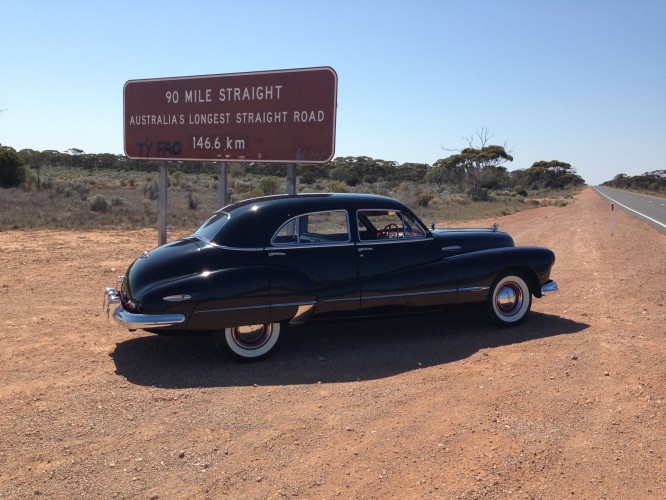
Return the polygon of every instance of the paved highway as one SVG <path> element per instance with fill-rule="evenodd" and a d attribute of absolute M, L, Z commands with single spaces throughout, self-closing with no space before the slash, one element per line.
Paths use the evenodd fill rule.
<path fill-rule="evenodd" d="M 662 233 L 666 235 L 666 198 L 662 198 L 628 191 L 621 190 L 598 186 L 594 188 L 600 195 L 628 213 L 646 222 Z"/>

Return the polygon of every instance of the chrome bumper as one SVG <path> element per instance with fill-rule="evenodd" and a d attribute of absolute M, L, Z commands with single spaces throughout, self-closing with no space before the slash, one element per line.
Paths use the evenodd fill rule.
<path fill-rule="evenodd" d="M 544 283 L 541 287 L 541 294 L 543 295 L 547 293 L 550 293 L 560 291 L 556 282 L 552 280 L 547 281 L 549 282 Z"/>
<path fill-rule="evenodd" d="M 120 299 L 115 288 L 107 288 L 104 292 L 103 310 L 104 310 L 110 323 L 115 326 L 121 326 L 130 330 L 168 327 L 186 322 L 184 314 L 160 314 L 154 315 L 130 313 L 122 307 Z"/>

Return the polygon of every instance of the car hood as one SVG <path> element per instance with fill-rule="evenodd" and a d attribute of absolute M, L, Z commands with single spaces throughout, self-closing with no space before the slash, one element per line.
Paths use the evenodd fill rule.
<path fill-rule="evenodd" d="M 511 247 L 515 246 L 513 239 L 506 233 L 493 228 L 487 229 L 437 229 L 431 231 L 434 236 L 443 250 L 457 254 L 496 248 Z"/>
<path fill-rule="evenodd" d="M 202 261 L 199 257 L 206 244 L 196 237 L 187 237 L 167 244 L 143 253 L 130 266 L 127 271 L 126 290 L 130 297 L 140 300 L 144 293 L 151 288 L 177 278 L 201 272 Z"/>

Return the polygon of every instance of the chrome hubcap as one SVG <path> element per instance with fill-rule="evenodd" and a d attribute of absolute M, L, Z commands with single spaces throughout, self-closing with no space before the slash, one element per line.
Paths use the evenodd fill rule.
<path fill-rule="evenodd" d="M 259 324 L 236 327 L 232 328 L 232 335 L 235 343 L 244 349 L 257 349 L 264 345 L 271 337 L 273 329 L 272 324 Z"/>
<path fill-rule="evenodd" d="M 523 296 L 521 288 L 513 283 L 506 283 L 497 291 L 495 302 L 499 312 L 505 315 L 512 315 L 522 307 L 523 301 Z"/>

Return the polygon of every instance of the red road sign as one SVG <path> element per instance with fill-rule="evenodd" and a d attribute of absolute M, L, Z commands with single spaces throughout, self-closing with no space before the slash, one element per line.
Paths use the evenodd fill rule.
<path fill-rule="evenodd" d="M 124 142 L 125 154 L 132 159 L 312 163 L 327 163 L 334 155 L 337 96 L 337 73 L 329 67 L 288 70 L 127 81 L 124 88 Z"/>

